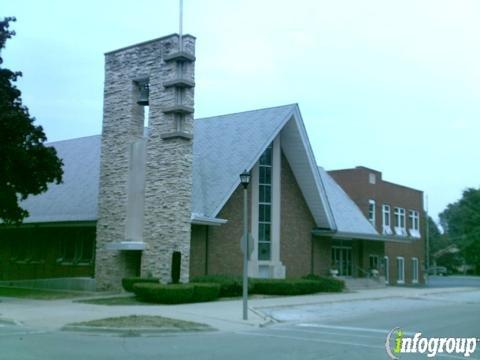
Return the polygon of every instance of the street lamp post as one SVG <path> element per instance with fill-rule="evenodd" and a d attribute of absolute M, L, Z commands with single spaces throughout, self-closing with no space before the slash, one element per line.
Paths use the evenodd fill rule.
<path fill-rule="evenodd" d="M 249 251 L 248 246 L 248 210 L 247 203 L 248 201 L 247 190 L 250 180 L 251 175 L 246 169 L 240 176 L 241 183 L 244 189 L 244 216 L 242 245 L 243 253 L 243 319 L 246 320 L 248 319 L 248 255 Z"/>

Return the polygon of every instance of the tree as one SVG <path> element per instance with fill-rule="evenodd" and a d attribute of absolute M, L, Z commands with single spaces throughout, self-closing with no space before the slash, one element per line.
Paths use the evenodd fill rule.
<path fill-rule="evenodd" d="M 37 195 L 47 190 L 48 184 L 54 182 L 58 184 L 62 182 L 62 161 L 57 156 L 55 148 L 43 145 L 47 139 L 42 127 L 34 124 L 35 119 L 29 115 L 27 107 L 22 104 L 21 92 L 14 84 L 22 74 L 2 67 L 3 60 L 1 54 L 7 40 L 16 34 L 9 30 L 9 23 L 16 20 L 8 17 L 0 22 L 0 223 L 20 223 L 29 213 L 20 207 L 20 201 L 24 200 L 30 195 Z"/>
<path fill-rule="evenodd" d="M 440 215 L 440 222 L 451 242 L 458 246 L 466 263 L 475 266 L 475 274 L 480 274 L 480 189 L 469 188 L 463 192 L 462 198 L 453 204 L 449 204 L 445 210 Z"/>

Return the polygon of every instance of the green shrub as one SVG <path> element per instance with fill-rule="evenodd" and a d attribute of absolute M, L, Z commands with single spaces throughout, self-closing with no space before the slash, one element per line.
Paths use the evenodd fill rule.
<path fill-rule="evenodd" d="M 255 279 L 253 282 L 254 286 L 253 289 L 253 293 L 257 294 L 272 295 L 300 295 L 316 293 L 322 291 L 319 282 L 311 280 L 299 279 Z"/>
<path fill-rule="evenodd" d="M 304 276 L 303 279 L 315 281 L 321 283 L 321 291 L 324 292 L 340 292 L 344 290 L 345 286 L 345 284 L 343 280 L 337 279 L 330 277 L 322 277 L 317 275 L 311 274 Z"/>
<path fill-rule="evenodd" d="M 201 302 L 212 301 L 218 299 L 220 292 L 220 288 L 221 288 L 219 284 L 211 283 L 198 283 L 192 284 L 194 288 L 193 302 Z"/>
<path fill-rule="evenodd" d="M 191 284 L 168 284 L 170 285 L 147 283 L 136 283 L 133 287 L 133 291 L 138 298 L 142 301 L 165 304 L 178 304 L 192 302 L 194 298 L 194 286 Z"/>
<path fill-rule="evenodd" d="M 222 275 L 207 275 L 203 276 L 198 276 L 191 279 L 191 283 L 214 283 L 220 285 L 220 297 L 234 297 L 242 295 L 243 287 L 243 282 L 242 277 L 238 276 Z M 253 285 L 249 280 L 249 292 L 253 289 Z"/>
<path fill-rule="evenodd" d="M 133 285 L 136 283 L 159 283 L 159 279 L 151 277 L 151 278 L 134 277 L 131 277 L 127 278 L 123 278 L 122 281 L 122 286 L 125 291 L 129 292 L 133 292 Z"/>

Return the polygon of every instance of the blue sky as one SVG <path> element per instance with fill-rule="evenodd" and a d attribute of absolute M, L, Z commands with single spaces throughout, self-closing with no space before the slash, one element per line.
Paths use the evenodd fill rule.
<path fill-rule="evenodd" d="M 362 165 L 382 171 L 384 179 L 423 190 L 428 194 L 430 212 L 434 217 L 449 203 L 459 199 L 464 188 L 480 186 L 480 153 L 479 148 L 480 120 L 480 2 L 474 0 L 334 1 L 312 0 L 184 0 L 185 16 L 184 30 L 197 37 L 196 88 L 196 117 L 201 117 L 297 102 L 300 107 L 318 163 L 328 170 Z M 45 130 L 50 141 L 101 133 L 104 52 L 175 32 L 178 28 L 178 0 L 136 1 L 44 1 L 8 0 L 1 3 L 0 16 L 17 16 L 17 21 L 13 26 L 17 33 L 3 52 L 6 67 L 23 72 L 24 76 L 19 82 L 24 102 Z"/>

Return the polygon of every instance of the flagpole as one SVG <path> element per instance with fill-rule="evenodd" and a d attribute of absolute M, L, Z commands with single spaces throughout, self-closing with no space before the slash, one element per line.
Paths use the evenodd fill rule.
<path fill-rule="evenodd" d="M 180 52 L 183 51 L 183 0 L 179 0 L 179 50 Z"/>

